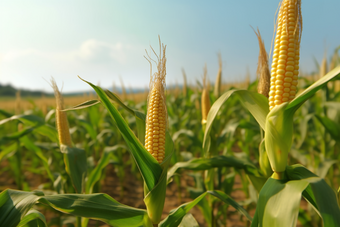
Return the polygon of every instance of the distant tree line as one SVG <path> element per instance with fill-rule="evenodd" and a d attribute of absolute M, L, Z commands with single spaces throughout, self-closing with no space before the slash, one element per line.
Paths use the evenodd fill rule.
<path fill-rule="evenodd" d="M 51 96 L 52 94 L 47 93 L 40 91 L 34 91 L 22 89 L 17 89 L 13 87 L 10 85 L 4 85 L 0 84 L 0 97 L 15 97 L 18 90 L 20 90 L 20 96 L 23 97 L 28 97 L 26 96 L 33 97 L 40 97 L 44 94 L 46 96 Z"/>

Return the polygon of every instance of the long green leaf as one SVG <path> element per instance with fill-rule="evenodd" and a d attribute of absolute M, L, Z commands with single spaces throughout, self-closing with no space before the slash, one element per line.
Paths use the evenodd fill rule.
<path fill-rule="evenodd" d="M 108 90 L 106 90 L 104 91 L 108 98 L 117 103 L 131 114 L 135 116 L 136 120 L 137 128 L 137 135 L 140 142 L 144 145 L 145 141 L 145 122 L 146 118 L 145 114 L 131 108 L 123 103 L 123 102 L 117 95 L 113 93 Z"/>
<path fill-rule="evenodd" d="M 17 150 L 18 144 L 19 143 L 15 142 L 10 145 L 6 147 L 2 150 L 1 149 L 0 156 L 0 163 L 2 159 L 3 159 L 13 152 L 15 152 Z"/>
<path fill-rule="evenodd" d="M 95 90 L 104 106 L 107 108 L 118 127 L 127 145 L 135 160 L 137 165 L 148 188 L 150 191 L 155 186 L 162 173 L 162 169 L 156 160 L 143 146 L 141 142 L 137 139 L 135 135 L 131 130 L 121 115 L 115 107 L 109 100 L 105 92 L 101 88 L 94 85 L 93 84 L 82 79 L 83 81 L 87 83 Z"/>
<path fill-rule="evenodd" d="M 222 201 L 232 206 L 249 220 L 251 221 L 252 219 L 245 209 L 243 208 L 235 201 L 229 196 L 223 192 L 221 191 L 208 191 L 206 192 L 205 192 L 194 200 L 190 202 L 183 204 L 174 210 L 171 211 L 168 217 L 161 222 L 159 226 L 162 227 L 177 227 L 181 222 L 184 216 L 196 205 L 208 194 L 209 194 L 218 198 Z"/>
<path fill-rule="evenodd" d="M 219 110 L 224 103 L 234 94 L 238 95 L 239 98 L 243 106 L 248 109 L 257 121 L 264 131 L 265 128 L 266 117 L 269 111 L 268 99 L 264 96 L 260 94 L 253 92 L 245 90 L 230 90 L 225 93 L 216 100 L 212 106 L 209 112 L 207 118 L 207 122 L 204 137 L 203 143 L 203 147 L 206 147 L 209 139 L 209 136 L 212 124 Z"/>
<path fill-rule="evenodd" d="M 77 193 L 83 193 L 83 192 L 85 188 L 85 180 L 87 173 L 87 159 L 85 151 L 81 149 L 72 147 L 69 147 L 65 145 L 61 145 L 60 148 L 61 151 L 64 155 L 65 168 L 71 179 L 74 187 Z"/>
<path fill-rule="evenodd" d="M 244 169 L 246 172 L 248 174 L 260 177 L 261 175 L 256 167 L 249 161 L 250 160 L 237 158 L 233 156 L 221 155 L 222 156 L 217 156 L 210 158 L 205 158 L 193 159 L 187 162 L 179 162 L 174 165 L 168 172 L 168 180 L 180 169 L 185 169 L 198 171 L 199 170 L 206 170 L 217 167 L 233 167 L 239 169 Z"/>
<path fill-rule="evenodd" d="M 321 78 L 310 86 L 300 94 L 295 97 L 289 104 L 286 109 L 294 112 L 306 101 L 311 97 L 321 88 L 328 82 L 340 74 L 340 66 L 338 66 L 331 71 L 327 73 L 324 77 Z"/>
<path fill-rule="evenodd" d="M 38 211 L 33 209 L 29 211 L 23 219 L 22 219 L 17 227 L 46 227 L 48 226 L 46 222 L 46 220 L 43 214 L 42 214 Z"/>
<path fill-rule="evenodd" d="M 322 218 L 323 226 L 335 227 L 340 226 L 340 211 L 336 195 L 334 192 L 324 180 L 308 170 L 304 167 L 300 165 L 294 165 L 287 167 L 287 172 L 289 179 L 294 180 L 303 180 L 309 183 L 310 186 L 304 191 L 303 195 L 313 206 Z"/>
<path fill-rule="evenodd" d="M 183 218 L 182 221 L 178 227 L 199 227 L 199 225 L 196 220 L 191 213 L 186 214 Z"/>
<path fill-rule="evenodd" d="M 40 148 L 33 143 L 29 138 L 25 136 L 26 137 L 22 137 L 20 141 L 22 142 L 27 149 L 32 151 L 41 159 L 42 163 L 43 164 L 46 171 L 51 181 L 54 182 L 55 179 L 50 170 L 50 165 L 49 165 L 47 160 Z"/>
<path fill-rule="evenodd" d="M 340 125 L 336 122 L 332 120 L 325 116 L 315 115 L 315 116 L 325 128 L 328 133 L 330 133 L 330 134 L 334 140 L 340 144 Z"/>
<path fill-rule="evenodd" d="M 89 100 L 87 101 L 86 101 L 71 108 L 65 109 L 63 111 L 77 110 L 87 108 L 95 105 L 101 102 L 98 100 Z"/>
<path fill-rule="evenodd" d="M 58 135 L 56 129 L 46 124 L 45 123 L 44 119 L 39 117 L 40 116 L 32 115 L 15 115 L 11 117 L 0 121 L 0 125 L 1 125 L 14 120 L 18 120 L 22 122 L 24 124 L 28 126 L 34 127 L 35 129 L 34 131 L 44 136 L 46 136 L 54 142 L 57 142 L 58 140 Z"/>
<path fill-rule="evenodd" d="M 140 227 L 138 226 L 152 227 L 151 222 L 145 210 L 133 208 L 126 205 L 121 204 L 109 196 L 105 194 L 93 194 L 89 195 L 79 194 L 66 194 L 64 195 L 53 195 L 45 196 L 39 199 L 39 202 L 46 204 L 59 211 L 65 213 L 83 217 L 102 221 L 112 226 L 117 227 Z"/>
<path fill-rule="evenodd" d="M 308 181 L 287 181 L 277 180 L 269 178 L 263 187 L 259 195 L 259 199 L 257 204 L 255 216 L 254 221 L 251 226 L 254 227 L 294 227 L 296 226 L 300 203 L 301 199 L 301 195 L 304 190 L 308 185 Z"/>
<path fill-rule="evenodd" d="M 38 192 L 36 191 L 32 192 L 28 192 L 13 190 L 8 189 L 0 193 L 0 227 L 16 227 L 20 221 L 26 214 L 31 208 L 39 198 L 39 196 L 43 196 L 42 192 Z"/>
<path fill-rule="evenodd" d="M 109 164 L 112 157 L 112 153 L 117 151 L 122 148 L 125 148 L 125 146 L 121 145 L 117 145 L 109 149 L 104 149 L 104 151 L 101 158 L 98 162 L 96 167 L 92 170 L 86 182 L 86 193 L 88 194 L 92 194 L 93 192 L 93 188 L 94 186 L 100 179 L 101 178 L 103 169 Z"/>

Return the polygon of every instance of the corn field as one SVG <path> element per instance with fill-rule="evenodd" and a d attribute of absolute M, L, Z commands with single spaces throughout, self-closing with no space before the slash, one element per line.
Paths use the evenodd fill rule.
<path fill-rule="evenodd" d="M 19 92 L 11 105 L 0 101 L 0 227 L 46 227 L 84 227 L 88 226 L 147 227 L 241 226 L 262 227 L 318 227 L 340 227 L 340 69 L 339 46 L 329 60 L 325 57 L 318 67 L 319 71 L 312 75 L 301 75 L 299 68 L 301 37 L 303 33 L 301 0 L 282 0 L 280 4 L 276 22 L 272 57 L 266 52 L 259 28 L 254 35 L 259 44 L 259 56 L 256 82 L 247 80 L 242 84 L 223 84 L 222 53 L 216 57 L 218 73 L 214 82 L 208 80 L 206 66 L 202 66 L 203 80 L 197 77 L 197 86 L 189 85 L 183 68 L 183 86 L 166 91 L 166 67 L 167 61 L 166 50 L 171 47 L 163 44 L 159 37 L 159 49 L 155 48 L 144 57 L 151 64 L 156 64 L 150 78 L 145 75 L 145 80 L 150 81 L 149 92 L 130 95 L 116 93 L 95 85 L 86 79 L 79 77 L 79 83 L 87 83 L 96 94 L 75 98 L 64 98 L 58 87 L 61 82 L 52 78 L 50 82 L 56 98 L 43 97 L 26 105 Z"/>

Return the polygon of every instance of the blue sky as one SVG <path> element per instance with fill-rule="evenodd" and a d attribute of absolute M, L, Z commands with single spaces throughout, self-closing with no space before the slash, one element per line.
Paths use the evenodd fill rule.
<path fill-rule="evenodd" d="M 205 62 L 207 66 L 209 79 L 214 82 L 218 69 L 218 60 L 217 53 L 221 52 L 223 63 L 223 81 L 243 81 L 249 68 L 251 79 L 255 79 L 258 54 L 258 44 L 257 39 L 251 27 L 259 28 L 269 53 L 273 32 L 275 13 L 280 0 L 271 0 L 205 1 L 147 1 L 111 0 L 83 1 L 4 0 L 0 2 L 0 84 L 9 83 L 19 88 L 40 89 L 48 92 L 52 91 L 46 80 L 53 76 L 59 85 L 63 84 L 63 92 L 90 90 L 89 86 L 78 79 L 77 75 L 89 81 L 107 88 L 120 85 L 120 76 L 126 86 L 144 88 L 149 84 L 149 63 L 144 59 L 145 49 L 149 50 L 150 45 L 158 51 L 158 34 L 167 46 L 167 84 L 183 83 L 181 69 L 185 69 L 189 82 L 194 83 L 196 79 L 201 79 Z M 326 50 L 328 58 L 340 44 L 340 32 L 338 17 L 340 6 L 340 0 L 302 0 L 303 28 L 300 67 L 303 72 L 311 72 L 317 70 L 312 57 L 314 57 L 320 62 Z"/>

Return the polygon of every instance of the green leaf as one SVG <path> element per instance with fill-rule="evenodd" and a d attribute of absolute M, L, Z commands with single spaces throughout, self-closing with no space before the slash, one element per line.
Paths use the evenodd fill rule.
<path fill-rule="evenodd" d="M 33 143 L 29 138 L 25 136 L 26 137 L 22 137 L 20 141 L 22 142 L 27 149 L 33 152 L 39 157 L 42 162 L 47 173 L 51 181 L 54 182 L 55 179 L 54 178 L 50 170 L 50 166 L 48 163 L 48 162 L 40 148 Z"/>
<path fill-rule="evenodd" d="M 315 115 L 316 117 L 325 128 L 326 130 L 332 137 L 336 142 L 340 143 L 340 125 L 336 122 L 332 120 L 325 116 Z"/>
<path fill-rule="evenodd" d="M 33 131 L 37 132 L 42 135 L 45 136 L 49 137 L 53 142 L 57 142 L 58 140 L 58 135 L 56 129 L 46 124 L 45 123 L 44 119 L 39 117 L 40 116 L 32 115 L 15 115 L 11 117 L 0 121 L 0 125 L 1 125 L 14 120 L 18 120 L 22 122 L 24 124 L 31 127 L 33 127 L 36 129 Z"/>
<path fill-rule="evenodd" d="M 143 147 L 142 143 L 138 140 L 114 105 L 110 102 L 105 92 L 101 88 L 96 86 L 89 82 L 82 80 L 87 83 L 95 90 L 104 106 L 106 107 L 114 120 L 122 135 L 126 143 L 129 148 L 129 150 L 132 154 L 141 173 L 142 177 L 146 184 L 149 190 L 153 190 L 152 189 L 157 183 L 162 173 L 162 169 L 154 157 Z"/>
<path fill-rule="evenodd" d="M 42 214 L 36 210 L 33 210 L 33 209 L 29 211 L 23 219 L 22 219 L 17 227 L 48 227 L 46 220 L 43 214 Z"/>
<path fill-rule="evenodd" d="M 89 100 L 87 101 L 86 101 L 82 103 L 71 108 L 65 109 L 61 111 L 64 111 L 77 110 L 87 108 L 95 105 L 101 102 L 98 100 Z"/>
<path fill-rule="evenodd" d="M 321 217 L 323 222 L 323 226 L 327 226 L 333 227 L 340 226 L 340 211 L 339 206 L 337 202 L 337 198 L 335 193 L 325 181 L 304 167 L 300 165 L 295 165 L 287 167 L 286 172 L 290 180 L 301 180 L 305 181 L 309 183 L 309 187 L 303 192 L 303 195 L 308 202 L 310 202 Z"/>
<path fill-rule="evenodd" d="M 84 191 L 85 187 L 85 179 L 87 172 L 87 159 L 85 151 L 81 149 L 77 148 L 69 147 L 65 145 L 61 145 L 60 148 L 61 151 L 64 155 L 65 168 L 71 179 L 74 187 L 77 193 L 81 193 Z"/>
<path fill-rule="evenodd" d="M 31 208 L 39 198 L 39 196 L 43 196 L 42 192 L 35 191 L 33 192 L 27 192 L 7 189 L 0 194 L 0 227 L 16 227 L 20 221 L 26 214 Z"/>
<path fill-rule="evenodd" d="M 179 162 L 174 165 L 168 172 L 168 181 L 179 169 L 196 170 L 194 171 L 202 170 L 206 170 L 217 167 L 233 167 L 239 169 L 244 169 L 247 174 L 256 176 L 261 177 L 261 175 L 255 165 L 250 162 L 249 160 L 245 159 L 237 158 L 233 156 L 221 155 L 223 156 L 217 156 L 210 158 L 205 158 L 193 159 L 187 162 Z"/>
<path fill-rule="evenodd" d="M 1 114 L 7 118 L 10 118 L 12 115 L 13 117 L 13 115 L 9 113 L 4 110 L 0 109 L 0 114 Z"/>
<path fill-rule="evenodd" d="M 294 227 L 296 226 L 300 203 L 301 199 L 301 195 L 304 189 L 308 186 L 308 182 L 304 181 L 286 181 L 269 178 L 263 187 L 259 195 L 259 199 L 257 204 L 255 216 L 251 226 L 253 227 L 257 226 L 266 227 Z"/>
<path fill-rule="evenodd" d="M 27 128 L 17 132 L 7 135 L 3 136 L 5 137 L 0 138 L 0 142 L 3 142 L 11 140 L 17 140 L 26 135 L 31 133 L 35 128 L 36 127 L 29 127 L 31 128 Z"/>
<path fill-rule="evenodd" d="M 109 164 L 112 157 L 112 153 L 117 151 L 122 148 L 125 148 L 125 146 L 121 145 L 117 145 L 109 149 L 107 149 L 105 148 L 102 154 L 102 156 L 100 160 L 98 161 L 97 165 L 91 172 L 86 182 L 86 193 L 88 194 L 92 194 L 94 185 L 101 179 L 103 169 Z"/>
<path fill-rule="evenodd" d="M 321 78 L 310 86 L 300 94 L 295 97 L 288 105 L 286 109 L 290 111 L 294 112 L 306 101 L 311 97 L 328 82 L 340 74 L 340 66 L 338 66 L 331 71 L 327 73 L 324 77 Z"/>
<path fill-rule="evenodd" d="M 3 159 L 13 152 L 15 152 L 17 150 L 18 144 L 19 143 L 15 142 L 10 145 L 6 147 L 2 150 L 1 149 L 0 156 L 0 163 L 2 159 Z"/>
<path fill-rule="evenodd" d="M 184 216 L 196 205 L 208 194 L 209 194 L 216 197 L 222 201 L 232 206 L 249 220 L 251 221 L 252 219 L 245 209 L 243 208 L 235 201 L 229 196 L 223 192 L 221 191 L 208 191 L 206 192 L 205 192 L 194 200 L 190 202 L 181 205 L 177 208 L 171 211 L 168 217 L 161 222 L 159 226 L 162 227 L 174 227 L 178 226 L 181 222 Z"/>
<path fill-rule="evenodd" d="M 191 213 L 187 213 L 183 218 L 182 221 L 178 227 L 199 227 L 199 225 L 196 220 Z"/>
<path fill-rule="evenodd" d="M 152 227 L 152 224 L 145 210 L 133 208 L 126 205 L 121 204 L 109 196 L 105 194 L 93 194 L 89 195 L 81 194 L 66 194 L 64 195 L 53 195 L 45 196 L 39 199 L 39 202 L 46 204 L 59 211 L 77 216 L 98 220 L 102 221 L 112 226 L 117 227 L 140 227 L 138 226 Z"/>
<path fill-rule="evenodd" d="M 225 93 L 218 98 L 211 107 L 207 117 L 207 122 L 204 137 L 203 144 L 203 148 L 207 146 L 207 145 L 212 124 L 219 110 L 224 103 L 234 94 L 238 95 L 239 98 L 243 106 L 250 111 L 250 112 L 254 117 L 262 128 L 265 131 L 265 127 L 266 117 L 269 111 L 268 99 L 264 96 L 260 94 L 253 92 L 245 90 L 230 90 Z"/>
<path fill-rule="evenodd" d="M 129 107 L 123 103 L 121 99 L 115 94 L 109 91 L 110 90 L 106 90 L 104 91 L 108 98 L 115 102 L 126 110 L 131 114 L 135 116 L 136 120 L 137 128 L 137 132 L 139 141 L 144 145 L 145 141 L 145 122 L 146 118 L 145 114 L 142 113 Z"/>

